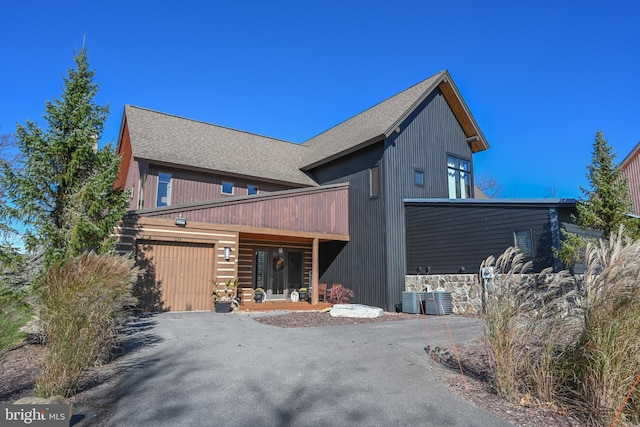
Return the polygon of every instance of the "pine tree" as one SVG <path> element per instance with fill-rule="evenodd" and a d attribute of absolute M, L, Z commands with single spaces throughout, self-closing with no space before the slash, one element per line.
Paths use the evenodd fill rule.
<path fill-rule="evenodd" d="M 89 68 L 85 46 L 75 54 L 76 69 L 68 69 L 68 74 L 64 79 L 63 95 L 52 102 L 46 101 L 44 118 L 48 126 L 43 130 L 32 120 L 17 126 L 18 147 L 21 154 L 21 161 L 18 167 L 3 166 L 4 183 L 8 198 L 18 213 L 18 219 L 26 224 L 25 242 L 28 249 L 44 251 L 47 266 L 86 251 L 102 252 L 108 248 L 109 237 L 116 223 L 125 213 L 126 197 L 121 189 L 113 188 L 121 160 L 110 143 L 99 149 L 98 145 L 109 110 L 108 105 L 100 106 L 93 102 L 99 87 L 93 81 L 95 72 Z"/>
<path fill-rule="evenodd" d="M 615 154 L 602 133 L 599 129 L 595 136 L 591 164 L 587 166 L 588 172 L 587 176 L 591 189 L 580 188 L 584 196 L 577 202 L 577 223 L 583 227 L 601 230 L 604 237 L 608 237 L 612 232 L 617 232 L 619 225 L 624 224 L 629 226 L 630 219 L 628 215 L 632 210 L 632 203 L 629 197 L 628 183 L 626 177 L 622 173 L 620 166 L 614 163 Z"/>

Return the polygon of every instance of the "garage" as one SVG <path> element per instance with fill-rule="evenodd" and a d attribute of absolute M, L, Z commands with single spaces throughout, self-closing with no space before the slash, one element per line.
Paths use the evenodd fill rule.
<path fill-rule="evenodd" d="M 150 240 L 138 240 L 136 246 L 136 257 L 137 263 L 143 271 L 138 282 L 138 293 L 141 307 L 146 311 L 178 311 L 211 310 L 212 305 L 210 295 L 212 286 L 211 281 L 214 270 L 214 244 L 198 243 L 169 242 Z"/>

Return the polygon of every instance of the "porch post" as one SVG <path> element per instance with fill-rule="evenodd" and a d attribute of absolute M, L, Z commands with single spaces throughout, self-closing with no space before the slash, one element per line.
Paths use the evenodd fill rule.
<path fill-rule="evenodd" d="M 318 288 L 318 281 L 319 265 L 318 267 L 319 259 L 319 239 L 314 237 L 312 247 L 312 274 L 311 285 L 312 289 L 311 300 L 312 305 L 316 305 L 319 301 Z"/>

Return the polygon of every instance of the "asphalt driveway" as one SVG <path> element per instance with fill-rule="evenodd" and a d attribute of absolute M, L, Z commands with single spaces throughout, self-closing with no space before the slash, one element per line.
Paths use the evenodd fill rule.
<path fill-rule="evenodd" d="M 125 342 L 128 352 L 119 361 L 123 369 L 116 387 L 116 400 L 110 425 L 117 426 L 454 426 L 501 426 L 512 425 L 456 395 L 434 378 L 433 369 L 424 348 L 427 343 L 424 319 L 328 327 L 288 329 L 264 325 L 253 320 L 258 314 L 218 314 L 211 312 L 166 313 L 137 320 Z M 449 316 L 448 321 L 457 343 L 477 337 L 481 331 L 476 319 Z M 437 318 L 428 316 L 427 322 L 434 345 L 439 345 L 442 339 Z"/>

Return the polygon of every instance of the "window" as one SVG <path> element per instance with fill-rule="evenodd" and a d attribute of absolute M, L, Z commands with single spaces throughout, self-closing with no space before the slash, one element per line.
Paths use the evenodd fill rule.
<path fill-rule="evenodd" d="M 224 181 L 222 183 L 222 194 L 233 194 L 233 183 Z"/>
<path fill-rule="evenodd" d="M 532 235 L 531 230 L 521 230 L 514 232 L 514 243 L 515 247 L 519 249 L 525 257 L 533 257 L 533 246 Z"/>
<path fill-rule="evenodd" d="M 425 175 L 423 170 L 415 169 L 414 172 L 414 181 L 416 185 L 420 186 L 424 186 L 425 184 Z"/>
<path fill-rule="evenodd" d="M 171 175 L 167 173 L 158 173 L 157 199 L 156 206 L 158 207 L 170 205 L 171 191 Z"/>
<path fill-rule="evenodd" d="M 452 156 L 447 156 L 448 182 L 449 198 L 471 198 L 471 178 L 470 163 L 469 161 Z"/>
<path fill-rule="evenodd" d="M 248 195 L 251 195 L 258 194 L 258 187 L 254 185 L 248 185 L 247 187 L 248 191 Z"/>
<path fill-rule="evenodd" d="M 369 169 L 370 173 L 370 197 L 378 197 L 380 194 L 379 165 L 378 167 L 377 165 Z"/>

